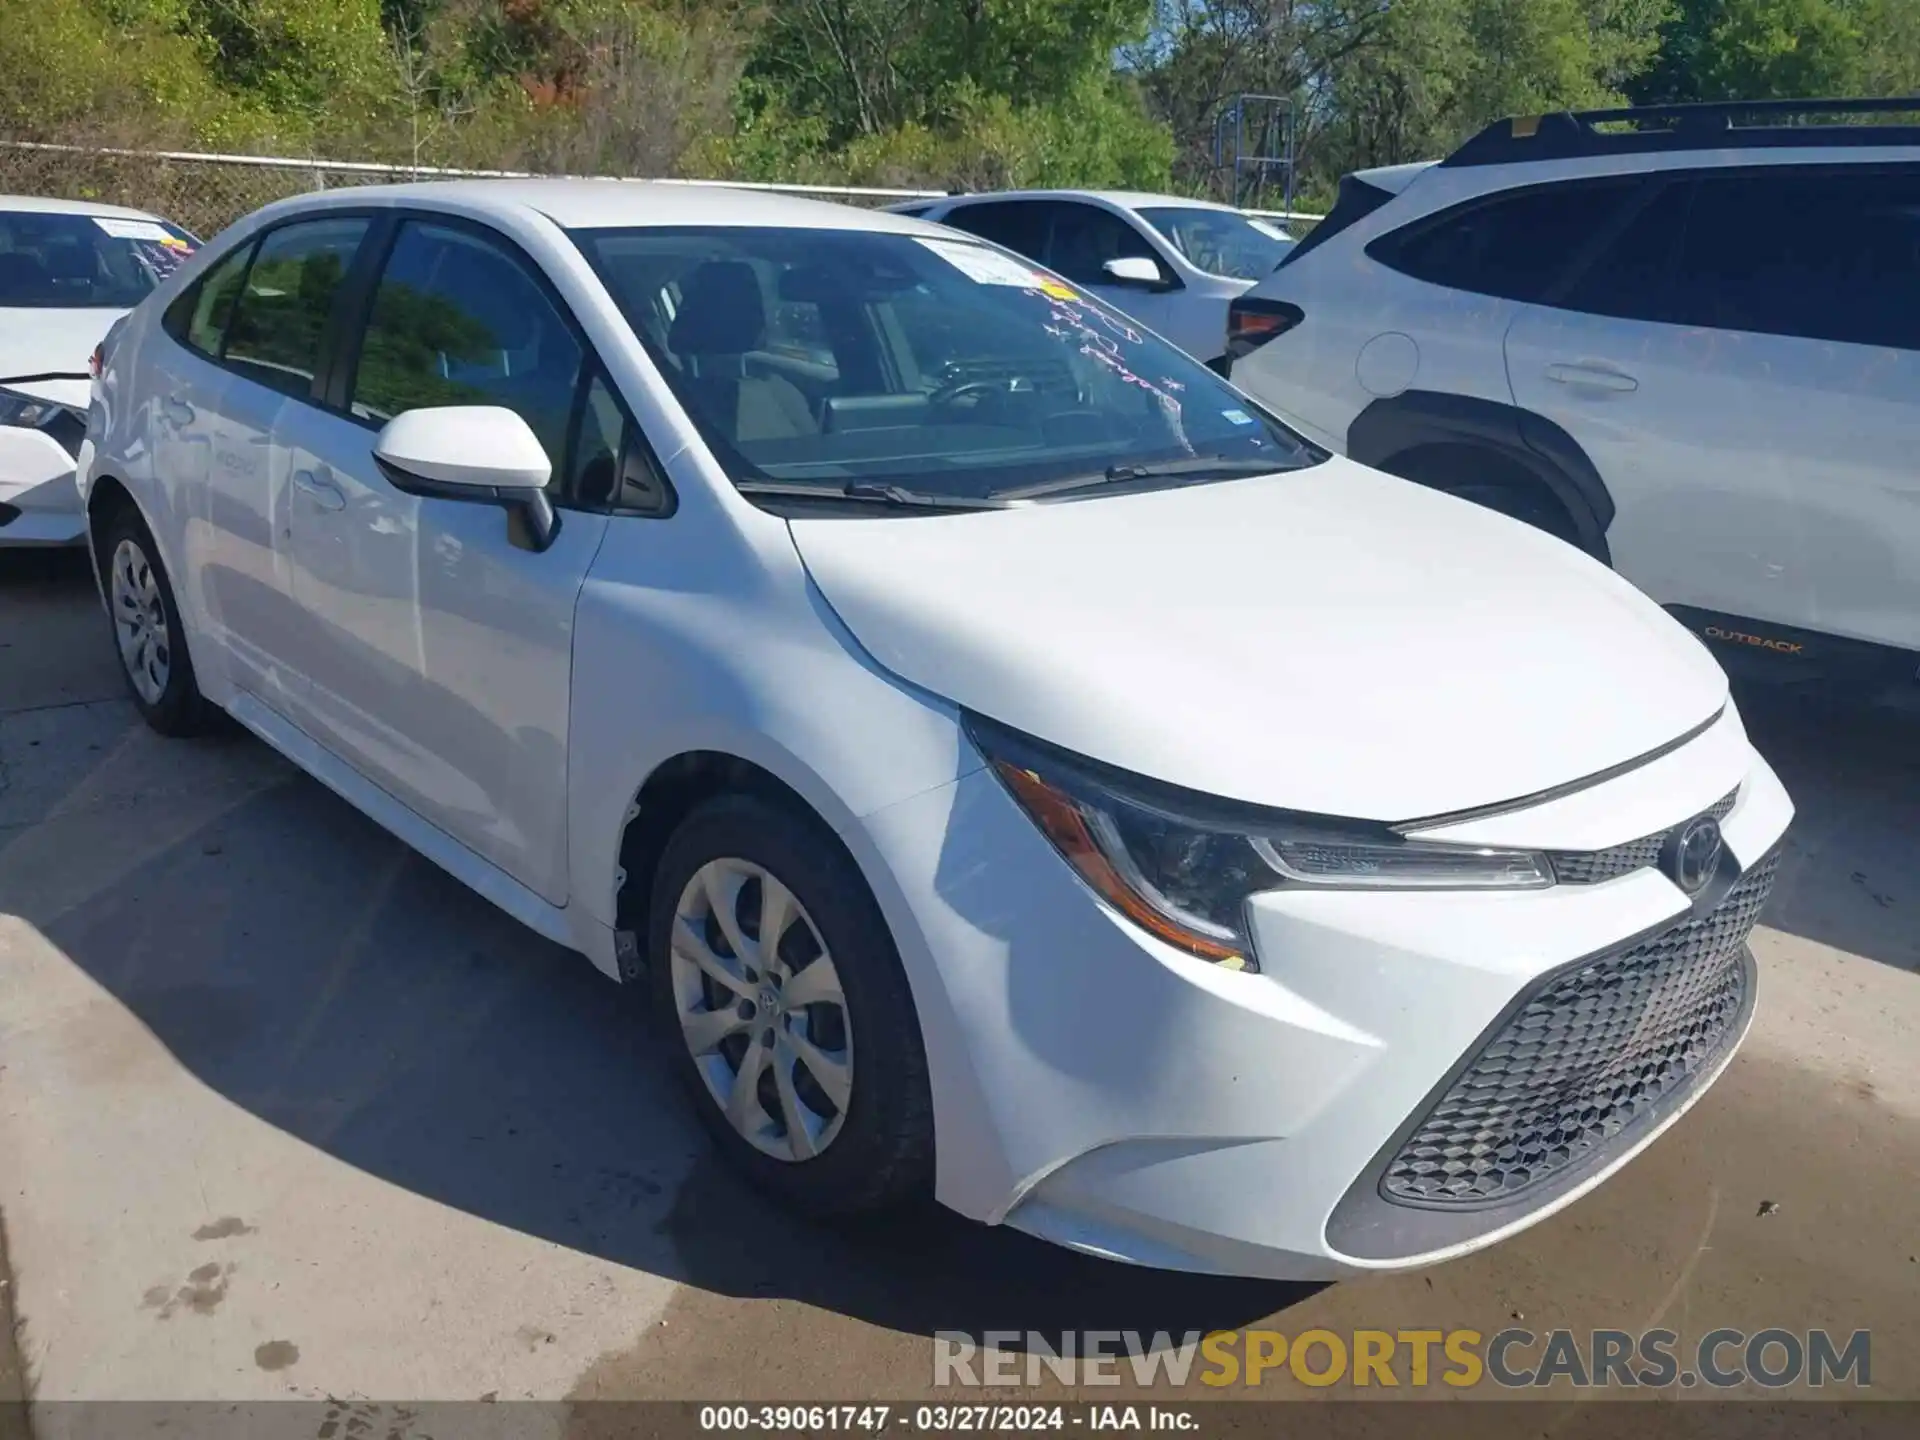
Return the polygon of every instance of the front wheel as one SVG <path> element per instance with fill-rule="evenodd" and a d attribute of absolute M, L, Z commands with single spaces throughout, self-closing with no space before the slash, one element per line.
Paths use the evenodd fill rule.
<path fill-rule="evenodd" d="M 700 1117 L 728 1158 L 754 1183 L 796 1209 L 820 1216 L 851 1216 L 886 1209 L 925 1193 L 932 1177 L 933 1135 L 928 1079 L 918 1020 L 891 935 L 856 866 L 819 822 L 756 796 L 729 794 L 695 808 L 670 838 L 655 877 L 648 931 L 655 1004 Z"/>
<path fill-rule="evenodd" d="M 208 708 L 199 691 L 186 646 L 182 621 L 168 578 L 152 536 L 137 512 L 125 508 L 108 523 L 102 544 L 107 605 L 123 673 L 137 708 L 151 728 L 168 736 L 199 734 L 206 726 Z"/>

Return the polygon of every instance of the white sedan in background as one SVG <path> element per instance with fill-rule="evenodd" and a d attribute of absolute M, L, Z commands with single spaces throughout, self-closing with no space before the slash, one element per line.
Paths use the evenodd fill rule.
<path fill-rule="evenodd" d="M 74 481 L 75 461 L 85 433 L 92 354 L 108 329 L 198 247 L 191 234 L 146 212 L 87 202 L 0 195 L 0 547 L 72 544 L 84 538 L 85 523 Z"/>
<path fill-rule="evenodd" d="M 1274 271 L 1295 242 L 1279 225 L 1225 205 L 1183 197 L 1118 191 L 1036 190 L 960 196 L 893 206 L 894 211 L 941 223 L 993 241 L 1044 265 L 1141 321 L 1197 358 L 1224 371 L 1228 304 Z"/>
<path fill-rule="evenodd" d="M 95 559 L 134 700 L 155 729 L 182 734 L 221 708 L 481 894 L 619 979 L 648 983 L 671 1057 L 715 1142 L 757 1184 L 804 1211 L 849 1215 L 931 1194 L 959 1212 L 1100 1255 L 1194 1270 L 1308 1278 L 1431 1263 L 1495 1242 L 1597 1186 L 1705 1092 L 1747 1031 L 1757 982 L 1746 939 L 1769 889 L 1792 803 L 1745 736 L 1722 670 L 1683 629 L 1603 565 L 1517 521 L 1326 454 L 1142 326 L 1007 251 L 911 218 L 723 189 L 556 181 L 423 184 L 299 197 L 242 220 L 108 338 L 82 475 Z"/>

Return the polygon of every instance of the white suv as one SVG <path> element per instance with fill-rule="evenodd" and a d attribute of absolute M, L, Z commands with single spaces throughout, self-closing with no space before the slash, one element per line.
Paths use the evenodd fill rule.
<path fill-rule="evenodd" d="M 1704 1093 L 1746 1031 L 1757 984 L 1746 940 L 1770 888 L 1791 801 L 1745 736 L 1720 667 L 1677 625 L 1606 567 L 1509 519 L 1360 467 L 1303 442 L 1191 358 L 1052 274 L 955 231 L 899 216 L 716 189 L 557 180 L 380 187 L 284 201 L 234 226 L 110 338 L 82 468 L 94 553 L 135 703 L 170 734 L 221 708 L 482 895 L 618 979 L 649 983 L 673 1060 L 719 1146 L 758 1183 L 802 1208 L 850 1214 L 928 1191 L 965 1215 L 1139 1263 L 1301 1278 L 1428 1263 L 1497 1241 L 1596 1186 Z"/>
<path fill-rule="evenodd" d="M 1536 117 L 1497 123 L 1441 163 L 1351 175 L 1334 212 L 1236 311 L 1231 378 L 1317 440 L 1357 460 L 1523 517 L 1609 561 L 1731 660 L 1747 658 L 1778 675 L 1910 687 L 1920 655 L 1920 365 L 1920 127 L 1815 122 L 1833 111 L 1869 119 L 1920 104 L 1904 101 L 1696 107 Z"/>
<path fill-rule="evenodd" d="M 1211 201 L 1126 191 L 1002 191 L 890 207 L 980 236 L 1044 265 L 1148 326 L 1196 357 L 1223 371 L 1228 304 L 1273 271 L 1294 246 L 1293 238 L 1271 221 Z"/>

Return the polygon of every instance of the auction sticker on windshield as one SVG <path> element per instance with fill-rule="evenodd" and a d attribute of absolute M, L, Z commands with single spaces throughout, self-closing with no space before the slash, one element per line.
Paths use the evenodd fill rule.
<path fill-rule="evenodd" d="M 110 237 L 117 239 L 158 243 L 171 247 L 183 245 L 182 241 L 158 222 L 114 217 L 94 217 L 95 224 Z"/>
<path fill-rule="evenodd" d="M 1070 288 L 1011 257 L 975 244 L 922 237 L 915 237 L 921 245 L 935 253 L 978 283 L 1036 289 L 1055 298 L 1073 300 L 1079 298 Z"/>

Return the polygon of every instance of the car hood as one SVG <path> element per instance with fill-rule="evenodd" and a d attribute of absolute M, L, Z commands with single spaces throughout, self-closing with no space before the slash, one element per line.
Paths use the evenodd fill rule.
<path fill-rule="evenodd" d="M 1658 749 L 1712 717 L 1727 701 L 1727 679 L 1705 648 L 1638 591 L 1583 553 L 1508 518 L 1335 457 L 1302 472 L 1003 510 L 923 517 L 792 519 L 790 529 L 813 582 L 872 658 L 908 682 L 1027 733 L 1120 768 L 1221 797 L 1336 816 L 1401 821 L 1505 802 L 1585 778 Z"/>
<path fill-rule="evenodd" d="M 90 356 L 114 322 L 129 312 L 115 308 L 83 308 L 55 309 L 0 307 L 0 385 L 7 385 L 20 376 L 59 374 L 87 380 Z"/>

